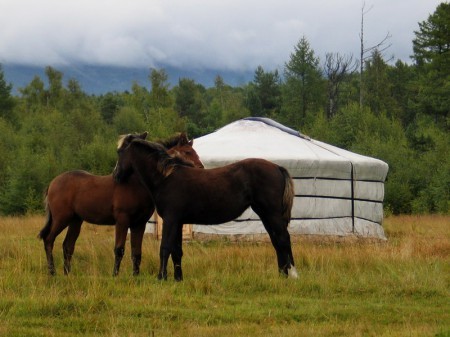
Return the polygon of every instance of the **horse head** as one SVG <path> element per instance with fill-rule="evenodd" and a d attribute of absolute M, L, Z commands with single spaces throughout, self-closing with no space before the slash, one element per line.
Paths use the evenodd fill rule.
<path fill-rule="evenodd" d="M 185 161 L 192 163 L 194 167 L 200 168 L 204 168 L 204 166 L 196 152 L 193 147 L 194 140 L 189 140 L 187 134 L 183 132 L 167 140 L 158 142 L 168 149 L 168 153 L 174 157 L 178 157 Z"/>
<path fill-rule="evenodd" d="M 188 166 L 200 168 L 204 168 L 204 166 L 195 150 L 193 148 L 193 140 L 189 140 L 186 133 L 181 133 L 166 140 L 155 143 L 146 141 L 147 132 L 140 134 L 130 134 L 119 137 L 117 151 L 119 158 L 113 173 L 114 179 L 119 182 L 126 180 L 129 175 L 133 172 L 132 158 L 129 152 L 129 147 L 139 148 L 148 155 L 155 155 L 157 162 L 157 170 L 164 176 L 170 175 L 177 166 Z"/>
<path fill-rule="evenodd" d="M 128 139 L 129 142 L 125 145 L 127 140 L 125 136 L 125 142 L 120 142 L 117 152 L 118 156 L 116 164 L 114 168 L 113 175 L 114 180 L 120 183 L 126 181 L 130 175 L 134 172 L 134 165 L 140 161 L 144 161 L 144 159 L 153 160 L 156 165 L 161 157 L 170 157 L 165 147 L 160 144 L 149 142 L 141 137 L 136 137 L 132 139 Z"/>
<path fill-rule="evenodd" d="M 122 156 L 122 154 L 126 152 L 127 149 L 134 140 L 145 140 L 149 132 L 146 131 L 140 134 L 128 134 L 119 136 L 117 144 L 117 152 L 119 156 L 114 169 L 113 174 L 114 179 L 118 182 L 121 182 L 126 180 L 132 172 L 131 162 L 125 160 L 129 156 Z"/>

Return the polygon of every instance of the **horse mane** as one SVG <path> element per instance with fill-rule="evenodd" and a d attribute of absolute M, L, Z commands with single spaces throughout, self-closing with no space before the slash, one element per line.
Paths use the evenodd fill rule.
<path fill-rule="evenodd" d="M 177 155 L 172 155 L 167 152 L 167 148 L 163 145 L 159 143 L 150 142 L 145 140 L 139 139 L 135 139 L 131 142 L 134 144 L 139 144 L 139 147 L 143 149 L 145 153 L 149 155 L 155 153 L 158 155 L 157 170 L 165 177 L 170 176 L 177 168 L 182 166 L 187 167 L 196 167 L 191 161 L 186 160 L 181 157 Z"/>
<path fill-rule="evenodd" d="M 190 141 L 187 136 L 188 135 L 184 132 L 180 133 L 178 133 L 171 137 L 172 138 L 162 140 L 158 140 L 155 142 L 163 146 L 167 149 L 170 149 L 178 145 L 180 146 L 189 145 L 190 145 Z M 126 139 L 132 136 L 137 136 L 137 133 L 136 135 L 130 134 L 122 134 L 124 135 L 119 135 L 117 143 L 117 149 L 120 149 L 123 145 Z"/>
<path fill-rule="evenodd" d="M 129 135 L 127 134 L 123 134 L 125 135 L 119 135 L 119 137 L 117 143 L 117 149 L 120 149 L 122 146 L 126 137 Z"/>
<path fill-rule="evenodd" d="M 146 131 L 141 134 L 136 133 L 134 134 L 127 134 L 119 135 L 117 143 L 117 149 L 119 149 L 123 147 L 126 140 L 128 142 L 127 145 L 134 139 L 138 138 L 143 139 L 147 138 L 148 132 Z"/>

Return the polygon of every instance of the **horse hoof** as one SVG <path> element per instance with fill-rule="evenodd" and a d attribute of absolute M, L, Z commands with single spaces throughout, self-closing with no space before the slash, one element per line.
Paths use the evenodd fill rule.
<path fill-rule="evenodd" d="M 158 275 L 157 279 L 161 281 L 161 280 L 163 281 L 167 281 L 167 275 L 158 274 Z"/>
<path fill-rule="evenodd" d="M 288 270 L 286 269 L 279 269 L 279 273 L 280 277 L 287 278 L 288 278 Z"/>

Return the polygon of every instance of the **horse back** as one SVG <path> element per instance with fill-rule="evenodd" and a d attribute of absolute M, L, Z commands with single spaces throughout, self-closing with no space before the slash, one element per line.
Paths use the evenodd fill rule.
<path fill-rule="evenodd" d="M 94 175 L 85 171 L 68 171 L 56 177 L 49 185 L 47 195 L 47 206 L 51 212 L 52 216 L 67 221 L 75 217 L 94 224 L 106 224 L 111 225 L 116 223 L 120 216 L 120 221 L 146 221 L 152 214 L 154 210 L 154 206 L 149 194 L 134 174 L 126 182 L 119 184 L 115 182 L 111 174 L 102 176 Z"/>
<path fill-rule="evenodd" d="M 263 159 L 248 159 L 217 168 L 204 170 L 195 168 L 183 167 L 176 170 L 168 177 L 162 188 L 158 192 L 159 196 L 156 201 L 159 213 L 163 215 L 183 214 L 190 215 L 197 220 L 207 219 L 203 223 L 219 223 L 231 220 L 239 216 L 247 208 L 254 205 L 261 209 L 277 209 L 281 214 L 283 207 L 283 200 L 286 183 L 283 173 L 278 165 Z M 196 217 L 199 213 L 202 217 Z"/>
<path fill-rule="evenodd" d="M 258 195 L 265 194 L 273 194 L 275 198 L 284 193 L 286 183 L 285 179 L 285 175 L 289 175 L 285 169 L 276 164 L 264 159 L 256 158 L 250 158 L 234 163 L 238 166 L 242 166 L 245 173 L 244 179 L 250 182 L 253 191 L 255 191 Z"/>
<path fill-rule="evenodd" d="M 189 167 L 183 167 L 176 170 L 167 181 L 163 189 L 165 193 L 171 194 L 169 190 L 173 190 L 177 193 L 197 195 L 207 198 L 217 194 L 226 193 L 227 195 L 234 194 L 247 194 L 250 198 L 252 193 L 260 193 L 266 190 L 273 190 L 283 193 L 285 183 L 284 176 L 279 166 L 267 160 L 255 158 L 250 158 L 220 167 L 211 169 L 201 169 Z"/>
<path fill-rule="evenodd" d="M 69 219 L 75 216 L 92 223 L 106 223 L 104 224 L 114 223 L 112 216 L 112 198 L 114 190 L 114 181 L 111 175 L 103 176 L 99 176 L 91 174 L 85 171 L 68 171 L 57 176 L 50 184 L 48 188 L 47 197 L 48 206 L 53 216 L 63 219 Z"/>

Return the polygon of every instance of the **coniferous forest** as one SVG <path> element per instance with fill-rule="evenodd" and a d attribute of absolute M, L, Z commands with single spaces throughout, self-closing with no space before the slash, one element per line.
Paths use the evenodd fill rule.
<path fill-rule="evenodd" d="M 0 64 L 0 215 L 10 215 L 43 212 L 43 194 L 49 182 L 58 174 L 71 169 L 83 169 L 96 174 L 109 174 L 116 163 L 116 140 L 120 134 L 147 130 L 152 140 L 168 137 L 177 132 L 186 131 L 193 138 L 209 133 L 224 125 L 241 118 L 251 116 L 268 117 L 319 140 L 362 154 L 385 160 L 390 168 L 385 187 L 385 210 L 387 214 L 413 213 L 435 213 L 448 214 L 450 210 L 450 148 L 449 125 L 450 93 L 450 3 L 441 3 L 427 19 L 419 23 L 414 33 L 412 63 L 385 59 L 384 52 L 376 48 L 362 59 L 330 52 L 323 59 L 319 59 L 307 38 L 301 37 L 281 70 L 267 70 L 260 66 L 255 69 L 253 81 L 238 87 L 228 86 L 221 77 L 217 76 L 213 87 L 207 88 L 189 78 L 180 78 L 176 85 L 170 87 L 165 69 L 149 69 L 148 85 L 133 84 L 129 92 L 111 92 L 101 95 L 88 95 L 75 79 L 65 79 L 64 74 L 53 67 L 46 67 L 46 78 L 35 77 L 27 86 L 18 89 L 18 95 L 12 95 L 12 85 L 6 81 Z"/>

